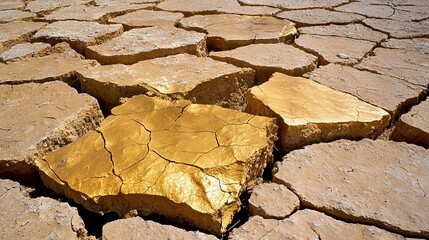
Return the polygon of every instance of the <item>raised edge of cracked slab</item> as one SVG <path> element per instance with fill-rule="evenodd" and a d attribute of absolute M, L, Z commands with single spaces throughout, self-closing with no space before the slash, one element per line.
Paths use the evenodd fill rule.
<path fill-rule="evenodd" d="M 156 96 L 172 100 L 187 99 L 194 103 L 207 104 L 214 104 L 239 110 L 244 110 L 246 103 L 244 95 L 248 88 L 253 87 L 254 70 L 247 68 L 241 68 L 205 57 L 199 57 L 188 54 L 180 54 L 171 56 L 143 61 L 132 65 L 116 65 L 100 66 L 96 68 L 80 71 L 77 74 L 83 91 L 99 99 L 102 105 L 109 110 L 113 107 L 119 105 L 121 98 L 130 97 L 141 94 Z"/>
<path fill-rule="evenodd" d="M 419 146 L 403 143 L 388 141 L 363 139 L 359 141 L 340 140 L 335 142 L 316 144 L 291 152 L 283 158 L 283 162 L 276 163 L 273 172 L 273 181 L 280 184 L 284 184 L 299 196 L 302 205 L 325 212 L 339 218 L 361 223 L 370 224 L 407 236 L 420 237 L 429 237 L 429 231 L 429 212 L 421 210 L 429 208 L 428 194 L 429 188 L 429 178 L 427 174 L 429 167 L 429 151 Z"/>
<path fill-rule="evenodd" d="M 348 93 L 357 97 L 361 100 L 379 107 L 382 108 L 390 113 L 393 119 L 397 119 L 401 114 L 412 106 L 418 103 L 426 95 L 426 91 L 422 88 L 406 82 L 397 78 L 365 71 L 361 71 L 351 67 L 334 64 L 324 65 L 305 75 L 318 83 L 319 83 L 337 90 Z"/>
<path fill-rule="evenodd" d="M 28 41 L 35 32 L 48 24 L 40 22 L 34 22 L 16 21 L 14 22 L 4 23 L 0 24 L 0 52 L 4 51 L 16 44 L 21 43 Z"/>
<path fill-rule="evenodd" d="M 119 24 L 111 24 L 107 25 L 94 22 L 86 22 L 71 20 L 66 21 L 60 21 L 49 24 L 38 31 L 32 38 L 33 42 L 39 41 L 46 42 L 50 44 L 54 44 L 62 42 L 66 42 L 79 53 L 84 54 L 85 50 L 88 46 L 100 44 L 122 34 L 124 28 Z"/>
<path fill-rule="evenodd" d="M 366 103 L 351 95 L 337 91 L 305 78 L 288 76 L 280 73 L 275 73 L 269 80 L 261 85 L 251 88 L 246 97 L 248 101 L 248 107 L 246 111 L 258 115 L 276 117 L 279 128 L 279 148 L 282 153 L 313 143 L 327 141 L 332 141 L 341 138 L 358 139 L 366 137 L 376 137 L 384 128 L 388 126 L 390 119 L 389 113 L 382 109 Z"/>
<path fill-rule="evenodd" d="M 160 26 L 176 26 L 178 23 L 184 16 L 182 13 L 178 13 L 162 11 L 146 10 L 138 10 L 140 11 L 130 13 L 113 18 L 108 20 L 109 23 L 118 23 L 123 25 L 126 30 L 129 30 L 135 28 L 147 27 Z"/>
<path fill-rule="evenodd" d="M 8 50 L 1 53 L 0 56 L 0 60 L 1 62 L 5 62 L 20 59 L 29 56 L 34 56 L 38 54 L 46 51 L 49 49 L 51 49 L 51 45 L 46 43 L 23 43 L 12 46 L 9 50 Z"/>
<path fill-rule="evenodd" d="M 414 144 L 429 148 L 429 100 L 426 100 L 415 106 L 406 114 L 402 115 L 395 127 L 391 139 L 397 141 L 403 141 Z"/>
<path fill-rule="evenodd" d="M 91 46 L 86 49 L 86 55 L 88 58 L 95 59 L 102 64 L 113 64 L 117 63 L 128 64 L 133 64 L 143 60 L 148 60 L 150 59 L 183 53 L 193 54 L 199 56 L 207 56 L 206 41 L 206 34 L 195 32 L 172 27 L 156 27 L 138 28 L 127 31 L 120 36 L 97 46 Z"/>
<path fill-rule="evenodd" d="M 294 23 L 287 20 L 282 20 L 268 16 L 248 16 L 228 14 L 217 14 L 215 15 L 197 15 L 185 18 L 179 22 L 179 26 L 185 29 L 208 33 L 207 38 L 207 44 L 209 49 L 220 50 L 228 50 L 255 43 L 281 43 L 293 41 L 297 33 Z"/>
<path fill-rule="evenodd" d="M 71 84 L 71 85 L 76 83 L 75 72 L 80 69 L 86 69 L 91 68 L 97 65 L 97 62 L 93 60 L 87 60 L 70 48 L 67 43 L 59 43 L 44 56 L 34 57 L 21 59 L 7 64 L 0 63 L 0 85 L 7 84 L 15 85 L 33 82 L 40 83 L 59 80 Z M 22 69 L 26 69 L 29 71 L 22 71 Z"/>
<path fill-rule="evenodd" d="M 236 229 L 230 235 L 229 239 L 233 240 L 250 239 L 259 239 L 263 240 L 276 239 L 347 239 L 351 240 L 372 239 L 376 240 L 378 239 L 401 240 L 405 239 L 400 235 L 392 233 L 376 227 L 359 224 L 342 222 L 317 211 L 306 209 L 298 211 L 284 220 L 264 219 L 258 216 L 251 217 L 245 224 Z"/>
<path fill-rule="evenodd" d="M 143 9 L 151 8 L 155 5 L 151 4 L 133 4 L 121 3 L 121 1 L 114 5 L 100 5 L 94 6 L 76 5 L 72 5 L 67 7 L 61 8 L 41 18 L 42 20 L 50 22 L 69 20 L 88 21 L 97 21 L 103 23 L 107 23 L 108 19 L 117 16 L 131 12 L 134 12 Z"/>
<path fill-rule="evenodd" d="M 44 197 L 30 198 L 27 194 L 25 189 L 19 184 L 13 181 L 0 179 L 0 204 L 2 207 L 0 210 L 0 230 L 0 239 L 81 239 L 86 236 L 86 229 L 83 221 L 75 207 L 71 207 L 66 203 L 62 203 L 53 199 Z"/>
<path fill-rule="evenodd" d="M 261 83 L 265 81 L 275 72 L 279 72 L 294 76 L 299 76 L 305 73 L 313 70 L 317 67 L 318 59 L 317 57 L 292 46 L 282 43 L 278 43 L 276 44 L 253 44 L 227 51 L 215 52 L 211 52 L 209 56 L 214 59 L 230 63 L 242 67 L 249 67 L 256 70 L 256 82 Z"/>
<path fill-rule="evenodd" d="M 20 21 L 26 21 L 31 20 L 37 17 L 37 15 L 33 13 L 19 10 L 7 10 L 3 11 L 0 11 L 0 23 L 5 23 L 19 20 Z"/>
<path fill-rule="evenodd" d="M 231 222 L 234 214 L 240 209 L 239 197 L 251 181 L 261 175 L 267 163 L 272 162 L 273 143 L 276 139 L 276 130 L 275 119 L 251 115 L 236 111 L 215 106 L 194 104 L 181 100 L 173 102 L 142 96 L 135 96 L 122 105 L 113 109 L 111 116 L 107 117 L 98 130 L 90 132 L 78 140 L 54 152 L 44 159 L 36 162 L 44 183 L 55 191 L 64 195 L 94 212 L 108 212 L 113 211 L 123 215 L 135 209 L 142 215 L 157 214 L 177 223 L 196 227 L 220 236 Z"/>
<path fill-rule="evenodd" d="M 188 240 L 214 240 L 219 239 L 214 236 L 206 234 L 198 231 L 186 231 L 180 228 L 175 227 L 170 225 L 165 225 L 152 221 L 143 220 L 142 218 L 138 217 L 133 217 L 133 218 L 117 220 L 106 224 L 103 227 L 102 240 L 138 239 L 153 240 L 165 239 Z"/>
<path fill-rule="evenodd" d="M 87 94 L 78 94 L 76 90 L 61 82 L 48 82 L 50 83 L 38 84 L 33 83 L 17 85 L 0 85 L 0 93 L 1 91 L 0 117 L 2 120 L 0 124 L 0 146 L 2 150 L 0 154 L 0 172 L 3 174 L 29 174 L 33 171 L 34 161 L 39 158 L 44 156 L 52 151 L 77 139 L 88 131 L 97 127 L 104 118 L 96 100 Z"/>

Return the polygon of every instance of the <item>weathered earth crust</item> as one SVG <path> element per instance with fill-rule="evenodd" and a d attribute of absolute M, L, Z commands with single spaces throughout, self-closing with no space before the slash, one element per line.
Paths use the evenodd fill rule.
<path fill-rule="evenodd" d="M 243 110 L 246 106 L 246 101 L 244 95 L 247 89 L 253 86 L 254 70 L 247 68 L 241 68 L 204 57 L 199 57 L 187 54 L 181 54 L 143 61 L 132 65 L 115 65 L 101 66 L 96 68 L 78 71 L 78 78 L 83 91 L 95 96 L 108 111 L 113 107 L 119 105 L 121 98 L 130 97 L 141 94 L 160 97 L 165 99 L 174 100 L 184 99 L 189 100 L 194 103 L 207 104 L 214 104 L 239 110 Z"/>
<path fill-rule="evenodd" d="M 29 190 L 13 181 L 0 179 L 0 206 L 3 206 L 0 210 L 0 230 L 0 238 L 3 239 L 68 239 L 81 239 L 86 236 L 86 229 L 83 221 L 75 207 L 71 207 L 66 203 L 62 203 L 56 200 L 45 197 L 31 198 L 27 195 Z"/>
<path fill-rule="evenodd" d="M 273 181 L 280 184 L 284 184 L 299 196 L 302 205 L 307 207 L 325 212 L 341 219 L 373 225 L 408 236 L 428 238 L 429 234 L 429 211 L 422 211 L 429 208 L 428 194 L 429 178 L 427 174 L 429 167 L 429 151 L 416 145 L 387 141 L 378 140 L 374 141 L 366 139 L 358 142 L 346 140 L 312 145 L 300 150 L 294 151 L 284 157 L 282 162 L 277 163 L 273 171 L 274 175 Z"/>
<path fill-rule="evenodd" d="M 131 64 L 136 63 L 140 61 L 177 54 L 184 53 L 192 54 L 200 56 L 207 56 L 206 42 L 206 38 L 205 34 L 180 29 L 171 27 L 150 27 L 148 28 L 138 28 L 127 31 L 120 36 L 100 45 L 88 47 L 86 50 L 86 57 L 95 59 L 102 64 L 116 64 L 114 63 Z"/>

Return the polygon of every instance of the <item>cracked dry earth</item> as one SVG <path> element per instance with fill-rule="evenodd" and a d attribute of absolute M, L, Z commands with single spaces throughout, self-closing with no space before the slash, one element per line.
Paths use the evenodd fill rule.
<path fill-rule="evenodd" d="M 0 239 L 331 239 L 429 239 L 429 227 L 429 1 L 425 0 L 120 0 L 1 0 L 0 6 Z"/>

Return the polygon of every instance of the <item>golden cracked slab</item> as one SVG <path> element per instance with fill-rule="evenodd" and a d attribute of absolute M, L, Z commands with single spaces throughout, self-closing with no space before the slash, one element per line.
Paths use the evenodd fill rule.
<path fill-rule="evenodd" d="M 126 30 L 134 28 L 148 27 L 157 26 L 169 26 L 173 27 L 185 16 L 180 13 L 175 13 L 163 11 L 145 10 L 139 10 L 139 11 L 127 14 L 113 18 L 108 21 L 110 23 L 118 23 L 123 25 Z"/>
<path fill-rule="evenodd" d="M 307 79 L 299 77 L 292 77 L 279 73 L 275 73 L 271 79 L 263 84 L 252 88 L 246 96 L 248 101 L 248 111 L 253 114 L 276 117 L 279 130 L 280 149 L 283 153 L 315 142 L 330 141 L 341 138 L 357 139 L 367 137 L 374 137 L 389 125 L 390 114 L 384 110 L 361 101 L 357 98 L 348 94 L 337 91 Z"/>
<path fill-rule="evenodd" d="M 210 105 L 196 105 L 183 100 L 172 102 L 144 96 L 136 96 L 112 110 L 112 115 L 106 118 L 97 131 L 92 131 L 80 139 L 53 153 L 37 164 L 44 183 L 55 191 L 64 195 L 92 211 L 99 212 L 113 211 L 123 215 L 136 208 L 141 215 L 156 214 L 175 222 L 182 223 L 219 235 L 226 232 L 234 214 L 240 207 L 239 197 L 251 181 L 261 175 L 267 163 L 272 161 L 273 142 L 276 138 L 275 119 L 250 115 L 241 112 Z"/>
<path fill-rule="evenodd" d="M 249 67 L 256 70 L 256 82 L 261 83 L 265 81 L 275 72 L 279 72 L 294 76 L 298 76 L 315 69 L 317 65 L 318 58 L 290 45 L 282 43 L 276 44 L 253 44 L 227 51 L 213 52 L 210 53 L 210 57 L 214 59 L 227 62 L 242 67 Z"/>
<path fill-rule="evenodd" d="M 93 21 L 106 22 L 108 18 L 114 17 L 123 14 L 130 12 L 136 11 L 142 9 L 153 7 L 153 4 L 128 4 L 118 3 L 115 5 L 109 5 L 93 6 L 89 7 L 84 5 L 74 5 L 62 8 L 51 13 L 43 17 L 42 19 L 49 22 L 58 21 L 70 20 L 87 21 Z"/>
<path fill-rule="evenodd" d="M 89 46 L 101 43 L 117 36 L 123 32 L 123 27 L 119 24 L 114 24 L 106 25 L 95 22 L 87 22 L 70 20 L 68 21 L 61 21 L 52 23 L 39 30 L 32 38 L 32 41 L 43 41 L 51 44 L 55 44 L 63 41 L 69 43 L 71 47 L 81 54 L 85 54 L 85 49 Z"/>
<path fill-rule="evenodd" d="M 0 63 L 0 84 L 19 84 L 33 82 L 44 82 L 58 80 L 66 82 L 71 84 L 76 83 L 75 74 L 76 70 L 91 68 L 97 64 L 94 60 L 84 60 L 81 55 L 77 54 L 74 50 L 69 47 L 67 43 L 59 44 L 54 48 L 53 53 L 46 56 L 27 58 L 6 64 Z M 21 70 L 26 69 L 26 72 Z"/>
<path fill-rule="evenodd" d="M 241 110 L 245 108 L 245 102 L 244 94 L 247 89 L 253 86 L 254 72 L 252 69 L 241 68 L 205 57 L 199 57 L 187 54 L 181 54 L 143 61 L 133 65 L 114 65 L 102 66 L 92 69 L 78 71 L 78 78 L 81 84 L 83 91 L 95 96 L 102 104 L 108 110 L 120 104 L 120 98 L 129 97 L 140 94 L 155 95 L 163 98 L 176 100 L 181 99 L 187 99 L 194 103 L 213 104 Z"/>
<path fill-rule="evenodd" d="M 76 90 L 64 83 L 56 81 L 42 84 L 35 84 L 35 83 L 15 85 L 0 85 L 0 117 L 2 120 L 0 124 L 0 147 L 2 150 L 0 153 L 0 173 L 13 174 L 28 174 L 35 170 L 32 167 L 36 158 L 41 157 L 46 154 L 77 139 L 88 131 L 97 127 L 103 118 L 102 114 L 96 99 L 86 94 L 78 94 Z"/>
<path fill-rule="evenodd" d="M 32 22 L 17 21 L 13 22 L 0 24 L 0 52 L 8 49 L 12 46 L 16 44 L 28 41 L 35 32 L 46 25 L 46 23 L 36 22 Z"/>
<path fill-rule="evenodd" d="M 278 43 L 290 41 L 294 38 L 297 33 L 297 31 L 293 23 L 287 20 L 281 20 L 273 17 L 263 16 L 247 16 L 227 14 L 218 14 L 216 15 L 198 15 L 182 19 L 179 23 L 180 27 L 190 30 L 194 30 L 208 33 L 207 38 L 207 46 L 216 50 L 227 50 L 255 43 Z"/>
<path fill-rule="evenodd" d="M 147 28 L 138 28 L 127 31 L 120 36 L 102 44 L 95 46 L 91 46 L 86 49 L 86 57 L 95 59 L 102 64 L 112 64 L 116 63 L 131 64 L 144 60 L 171 55 L 186 53 L 202 56 L 207 55 L 206 44 L 206 38 L 205 34 L 185 30 L 172 27 L 151 27 Z"/>

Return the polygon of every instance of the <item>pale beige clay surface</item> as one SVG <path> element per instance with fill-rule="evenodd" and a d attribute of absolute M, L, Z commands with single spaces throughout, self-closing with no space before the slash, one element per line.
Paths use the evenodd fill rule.
<path fill-rule="evenodd" d="M 53 199 L 44 197 L 30 198 L 28 194 L 30 190 L 13 181 L 0 179 L 0 204 L 4 210 L 0 211 L 0 230 L 0 239 L 79 239 L 86 236 L 86 229 L 83 221 L 75 207 L 71 207 L 67 204 Z"/>
<path fill-rule="evenodd" d="M 116 65 L 102 66 L 92 69 L 78 71 L 78 77 L 83 91 L 88 93 L 100 100 L 103 105 L 109 109 L 115 106 L 119 105 L 121 98 L 134 96 L 140 94 L 154 95 L 171 100 L 186 99 L 195 103 L 210 104 L 214 104 L 241 110 L 245 109 L 246 103 L 244 98 L 244 94 L 247 89 L 253 86 L 254 70 L 247 68 L 241 68 L 204 57 L 199 57 L 187 54 L 181 54 L 166 57 L 143 61 L 133 65 Z"/>
<path fill-rule="evenodd" d="M 366 139 L 358 142 L 345 140 L 308 146 L 301 150 L 297 150 L 285 156 L 281 162 L 275 164 L 273 182 L 285 184 L 300 197 L 302 205 L 327 212 L 338 218 L 374 225 L 400 233 L 427 238 L 429 234 L 429 212 L 422 209 L 429 209 L 428 193 L 429 191 L 429 177 L 427 173 L 429 169 L 429 151 L 419 146 L 409 144 L 378 140 L 374 141 Z"/>
<path fill-rule="evenodd" d="M 380 108 L 368 104 L 351 95 L 337 91 L 317 83 L 311 80 L 299 77 L 292 77 L 279 73 L 275 73 L 268 81 L 261 85 L 253 87 L 246 96 L 248 101 L 248 106 L 247 111 L 253 114 L 276 117 L 279 128 L 279 149 L 282 153 L 314 143 L 325 141 L 330 141 L 343 138 L 357 139 L 367 137 L 374 137 L 378 135 L 382 129 L 388 126 L 390 117 L 389 113 Z"/>
<path fill-rule="evenodd" d="M 118 220 L 105 224 L 103 227 L 102 239 L 107 240 L 135 239 L 155 240 L 164 239 L 191 240 L 214 240 L 219 239 L 215 237 L 215 236 L 196 231 L 186 231 L 180 228 L 175 227 L 170 225 L 165 225 L 152 221 L 146 221 L 139 217 L 133 217 L 133 218 Z"/>
<path fill-rule="evenodd" d="M 414 39 L 387 39 L 384 43 L 383 41 L 382 46 L 386 48 L 401 49 L 416 50 L 421 52 L 425 54 L 429 54 L 429 39 L 427 38 L 416 38 Z"/>
<path fill-rule="evenodd" d="M 273 17 L 263 16 L 246 16 L 227 14 L 218 14 L 216 15 L 198 15 L 182 19 L 179 23 L 180 27 L 190 30 L 194 30 L 208 33 L 207 38 L 207 43 L 210 49 L 221 50 L 227 50 L 255 43 L 278 43 L 291 41 L 297 33 L 297 31 L 293 23 L 287 20 L 281 20 Z"/>
<path fill-rule="evenodd" d="M 2 150 L 0 154 L 0 173 L 23 174 L 30 172 L 36 158 L 41 157 L 48 153 L 77 139 L 88 131 L 97 127 L 103 118 L 98 104 L 96 100 L 90 96 L 85 94 L 78 94 L 76 90 L 61 82 L 52 82 L 41 84 L 24 84 L 15 86 L 5 85 L 0 85 L 0 90 L 1 94 L 0 117 L 2 120 L 0 124 L 0 146 Z"/>
<path fill-rule="evenodd" d="M 296 23 L 298 27 L 310 25 L 323 25 L 336 23 L 337 24 L 341 24 L 358 22 L 366 18 L 358 14 L 350 13 L 346 13 L 333 11 L 322 9 L 310 9 L 308 10 L 301 10 L 285 11 L 277 14 L 276 16 L 283 19 L 287 19 Z"/>
<path fill-rule="evenodd" d="M 75 76 L 76 70 L 92 68 L 97 65 L 96 61 L 83 59 L 81 55 L 78 54 L 66 44 L 59 44 L 53 51 L 53 53 L 45 56 L 31 58 L 27 58 L 6 64 L 0 63 L 0 84 L 19 84 L 31 82 L 44 82 L 58 80 L 72 84 L 76 84 L 76 80 Z M 31 69 L 31 71 L 27 71 L 27 69 Z"/>
<path fill-rule="evenodd" d="M 285 186 L 273 183 L 262 183 L 253 188 L 249 201 L 249 205 L 250 215 L 258 215 L 264 218 L 283 219 L 299 208 L 300 202 L 297 196 Z"/>
<path fill-rule="evenodd" d="M 25 4 L 23 0 L 5 0 L 0 2 L 0 10 L 8 10 L 21 8 L 25 6 Z"/>
<path fill-rule="evenodd" d="M 53 11 L 59 8 L 64 7 L 76 5 L 83 5 L 87 4 L 91 2 L 91 0 L 57 0 L 53 1 L 39 0 L 29 1 L 26 5 L 25 9 L 38 14 L 39 15 L 43 15 L 48 14 Z"/>
<path fill-rule="evenodd" d="M 172 27 L 151 27 L 147 28 L 141 28 L 133 29 L 124 33 L 120 36 L 100 45 L 88 47 L 86 50 L 86 57 L 95 59 L 102 64 L 112 64 L 116 63 L 131 64 L 144 60 L 182 53 L 187 53 L 202 56 L 207 55 L 206 44 L 206 38 L 205 34 L 180 29 Z"/>
<path fill-rule="evenodd" d="M 356 64 L 369 53 L 376 44 L 373 42 L 348 38 L 335 36 L 322 36 L 318 35 L 302 34 L 296 39 L 295 43 L 298 47 L 316 55 L 319 56 L 319 61 L 321 64 L 336 63 L 344 65 L 352 65 Z"/>
<path fill-rule="evenodd" d="M 316 1 L 312 0 L 304 0 L 300 1 L 290 0 L 239 0 L 239 2 L 250 5 L 263 5 L 281 8 L 284 9 L 295 9 L 318 8 L 329 8 L 349 2 L 346 0 L 320 0 Z"/>
<path fill-rule="evenodd" d="M 266 6 L 249 6 L 241 5 L 235 0 L 222 0 L 212 1 L 190 0 L 166 0 L 159 3 L 157 7 L 163 10 L 175 12 L 181 12 L 187 16 L 203 14 L 228 13 L 232 14 L 253 15 L 272 15 L 281 10 L 279 9 Z"/>
<path fill-rule="evenodd" d="M 84 54 L 87 47 L 92 45 L 99 44 L 119 35 L 123 32 L 123 27 L 118 24 L 105 25 L 94 22 L 70 21 L 58 21 L 60 22 L 51 23 L 40 30 L 32 37 L 32 41 L 39 41 L 46 42 L 50 44 L 55 44 L 61 42 L 66 42 L 79 53 Z"/>
<path fill-rule="evenodd" d="M 17 10 L 7 10 L 3 11 L 0 11 L 0 23 L 5 23 L 20 20 L 24 21 L 25 20 L 29 20 L 33 19 L 38 16 L 34 13 Z"/>
<path fill-rule="evenodd" d="M 4 51 L 8 49 L 12 46 L 16 44 L 21 43 L 28 41 L 35 32 L 41 28 L 46 25 L 46 23 L 38 22 L 33 22 L 15 21 L 17 22 L 12 22 L 0 24 L 0 52 Z"/>
<path fill-rule="evenodd" d="M 153 7 L 153 4 L 126 4 L 119 2 L 114 5 L 109 5 L 93 6 L 89 7 L 84 5 L 75 5 L 62 8 L 51 13 L 43 17 L 43 20 L 48 22 L 69 20 L 88 21 L 93 21 L 106 22 L 110 18 L 130 12 L 133 12 L 142 9 Z"/>
<path fill-rule="evenodd" d="M 353 24 L 341 25 L 332 24 L 324 26 L 315 26 L 303 27 L 299 28 L 299 33 L 302 34 L 318 35 L 325 36 L 333 36 L 344 37 L 353 39 L 370 41 L 375 42 L 380 42 L 388 37 L 388 35 L 377 31 L 372 30 L 369 28 L 361 24 Z"/>
<path fill-rule="evenodd" d="M 265 219 L 258 216 L 252 217 L 243 225 L 233 231 L 229 238 L 230 240 L 253 239 L 269 240 L 272 239 L 344 239 L 354 240 L 371 239 L 405 240 L 401 235 L 391 233 L 373 226 L 358 224 L 352 224 L 337 220 L 317 211 L 307 209 L 298 211 L 289 217 L 283 220 Z"/>
<path fill-rule="evenodd" d="M 416 50 L 400 49 L 393 49 L 377 48 L 372 56 L 365 57 L 362 62 L 355 66 L 356 68 L 373 72 L 398 78 L 412 84 L 426 88 L 429 86 L 429 55 Z"/>
<path fill-rule="evenodd" d="M 113 18 L 108 20 L 110 24 L 111 23 L 118 23 L 123 25 L 126 30 L 134 28 L 150 27 L 157 26 L 174 26 L 178 24 L 179 20 L 185 16 L 180 13 L 173 13 L 164 11 L 142 10 L 138 10 L 140 11 L 130 13 Z"/>
<path fill-rule="evenodd" d="M 256 82 L 261 83 L 265 81 L 275 72 L 279 72 L 294 76 L 298 76 L 313 70 L 317 67 L 317 57 L 311 54 L 309 54 L 293 46 L 281 43 L 275 44 L 253 44 L 228 51 L 212 52 L 209 55 L 214 59 L 226 62 L 243 67 L 249 67 L 256 70 Z"/>
<path fill-rule="evenodd" d="M 23 43 L 15 45 L 8 50 L 0 54 L 0 61 L 4 62 L 19 58 L 22 58 L 31 55 L 36 55 L 48 49 L 50 49 L 51 45 L 46 43 L 41 43 L 38 42 L 34 43 Z"/>

